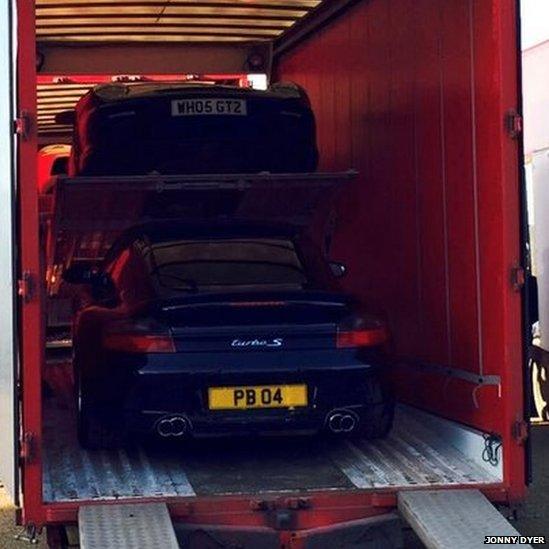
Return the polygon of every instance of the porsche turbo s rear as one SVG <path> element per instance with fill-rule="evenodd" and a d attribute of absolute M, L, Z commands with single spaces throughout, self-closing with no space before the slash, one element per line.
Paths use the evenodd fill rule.
<path fill-rule="evenodd" d="M 308 242 L 291 234 L 258 227 L 211 229 L 167 226 L 155 225 L 132 231 L 113 250 L 111 263 L 90 278 L 113 287 L 111 296 L 100 295 L 101 300 L 115 296 L 110 307 L 98 304 L 84 308 L 77 322 L 75 350 L 79 400 L 79 436 L 83 446 L 103 446 L 133 432 L 154 433 L 164 437 L 301 432 L 308 433 L 323 431 L 374 438 L 386 434 L 392 423 L 392 403 L 380 380 L 381 348 L 388 338 L 383 323 L 359 311 L 354 303 L 335 289 L 333 275 Z"/>

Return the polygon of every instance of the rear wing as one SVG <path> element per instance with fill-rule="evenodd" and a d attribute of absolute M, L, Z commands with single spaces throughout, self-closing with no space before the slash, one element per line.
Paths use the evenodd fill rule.
<path fill-rule="evenodd" d="M 358 172 L 350 171 L 334 173 L 278 174 L 263 173 L 255 174 L 169 175 L 98 177 L 81 177 L 71 178 L 64 176 L 56 178 L 51 202 L 44 201 L 43 221 L 45 227 L 48 290 L 51 295 L 56 293 L 64 270 L 77 261 L 97 262 L 102 258 L 113 242 L 124 230 L 147 221 L 165 219 L 197 221 L 220 220 L 278 222 L 305 227 L 315 223 L 318 217 L 328 219 L 338 192 L 345 184 L 356 178 Z"/>

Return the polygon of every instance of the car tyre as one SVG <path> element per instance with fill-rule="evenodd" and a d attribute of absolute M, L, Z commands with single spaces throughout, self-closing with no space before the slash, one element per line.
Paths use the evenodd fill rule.
<path fill-rule="evenodd" d="M 93 408 L 85 391 L 79 383 L 77 398 L 77 435 L 79 444 L 84 448 L 88 450 L 111 449 L 116 449 L 123 445 L 123 438 L 122 433 L 110 425 L 106 425 L 101 419 L 98 414 Z"/>
<path fill-rule="evenodd" d="M 371 413 L 367 414 L 362 419 L 361 424 L 357 431 L 352 436 L 352 438 L 358 438 L 370 440 L 383 438 L 388 435 L 388 434 L 392 428 L 394 419 L 394 403 L 391 402 L 380 404 L 372 407 Z"/>

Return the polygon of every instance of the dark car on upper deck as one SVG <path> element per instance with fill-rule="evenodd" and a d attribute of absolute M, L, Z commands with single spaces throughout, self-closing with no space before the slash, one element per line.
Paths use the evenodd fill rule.
<path fill-rule="evenodd" d="M 74 124 L 72 150 L 69 166 L 70 177 L 160 174 L 256 173 L 261 172 L 282 173 L 315 172 L 318 162 L 315 119 L 307 94 L 298 85 L 278 83 L 265 90 L 200 83 L 152 83 L 130 84 L 118 83 L 94 87 L 78 101 L 74 112 L 62 113 L 60 122 Z"/>
<path fill-rule="evenodd" d="M 88 299 L 76 316 L 74 328 L 74 366 L 80 443 L 86 447 L 114 446 L 134 433 L 153 433 L 165 437 L 251 434 L 326 433 L 373 438 L 386 435 L 392 424 L 393 400 L 384 383 L 384 346 L 388 337 L 385 323 L 367 313 L 339 288 L 337 277 L 343 273 L 343 265 L 328 263 L 311 240 L 292 227 L 232 223 L 212 225 L 188 224 L 171 221 L 150 223 L 127 231 L 115 243 L 101 265 L 92 268 L 75 265 L 64 274 L 67 281 L 89 286 Z"/>

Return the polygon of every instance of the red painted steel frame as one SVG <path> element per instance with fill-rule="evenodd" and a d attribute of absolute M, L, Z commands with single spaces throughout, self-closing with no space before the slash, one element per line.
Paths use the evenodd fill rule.
<path fill-rule="evenodd" d="M 383 514 L 394 509 L 397 503 L 397 497 L 394 491 L 372 491 L 322 492 L 299 495 L 286 494 L 277 497 L 270 494 L 266 497 L 246 495 L 190 498 L 168 498 L 164 500 L 168 505 L 173 518 L 189 524 L 205 524 L 231 526 L 260 527 L 273 527 L 277 510 L 294 510 L 293 530 L 300 530 L 327 526 Z M 77 505 L 71 502 L 46 505 L 45 510 L 45 520 L 48 524 L 77 522 Z M 485 485 L 481 490 L 491 501 L 505 504 L 509 503 L 507 491 L 499 485 Z M 118 504 L 125 500 L 111 500 L 84 502 L 88 504 Z M 142 498 L 140 502 L 158 502 L 159 498 Z M 465 486 L 455 485 L 451 489 L 459 489 Z M 298 511 L 298 499 L 302 502 Z"/>
<path fill-rule="evenodd" d="M 512 437 L 512 423 L 522 418 L 520 296 L 511 290 L 509 269 L 519 261 L 519 225 L 517 144 L 506 135 L 503 125 L 505 111 L 517 106 L 515 24 L 515 0 L 376 0 L 361 3 L 282 61 L 279 73 L 303 83 L 309 91 L 319 118 L 319 131 L 324 167 L 345 169 L 354 164 L 365 175 L 344 203 L 344 214 L 353 222 L 335 245 L 350 265 L 350 286 L 368 300 L 395 311 L 391 316 L 400 352 L 427 361 L 437 361 L 475 372 L 482 357 L 486 373 L 502 376 L 502 397 L 493 389 L 481 389 L 478 409 L 471 406 L 471 384 L 454 381 L 450 395 L 442 398 L 441 380 L 428 373 L 400 378 L 399 389 L 412 402 L 428 403 L 435 411 L 481 427 L 500 431 L 504 437 L 504 486 L 487 487 L 486 494 L 495 501 L 513 501 L 524 496 L 524 449 Z M 22 305 L 23 432 L 29 437 L 23 469 L 23 522 L 39 524 L 75 520 L 78 503 L 46 504 L 42 501 L 41 445 L 41 375 L 44 347 L 36 172 L 36 126 L 32 123 L 28 139 L 20 142 L 21 269 L 34 279 L 34 292 Z M 333 492 L 306 496 L 312 507 L 297 512 L 296 528 L 310 528 L 372 515 L 395 505 L 394 492 Z M 254 511 L 254 497 L 245 496 L 168 501 L 175 515 L 196 523 L 269 525 L 270 512 Z M 36 119 L 34 1 L 18 0 L 18 26 L 19 107 Z"/>
<path fill-rule="evenodd" d="M 20 276 L 28 280 L 25 296 L 21 296 L 20 332 L 22 399 L 22 460 L 23 522 L 43 523 L 41 448 L 42 419 L 41 376 L 45 345 L 43 318 L 43 278 L 40 257 L 37 181 L 37 156 L 35 26 L 34 0 L 17 0 L 17 58 L 18 108 L 20 115 L 26 115 L 28 122 L 26 136 L 20 136 L 18 155 L 19 183 L 20 249 Z"/>

